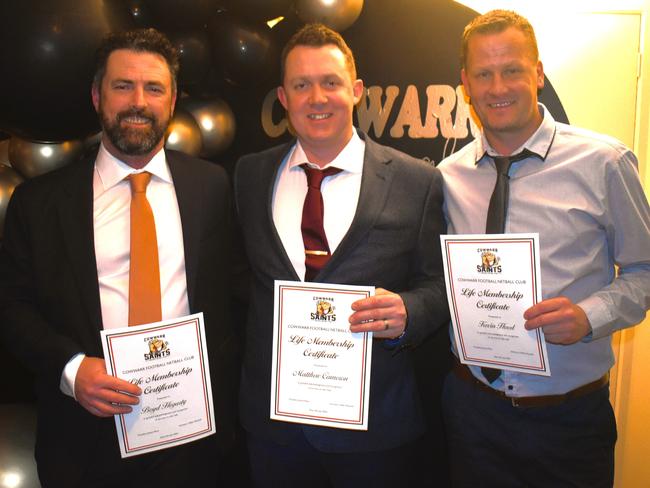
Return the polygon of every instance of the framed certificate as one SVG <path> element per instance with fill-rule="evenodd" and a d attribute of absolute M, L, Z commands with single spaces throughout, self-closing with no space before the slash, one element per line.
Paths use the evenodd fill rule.
<path fill-rule="evenodd" d="M 445 276 L 453 330 L 459 358 L 462 363 L 547 376 L 551 375 L 543 332 L 540 328 L 529 331 L 524 328 L 524 311 L 541 300 L 539 252 L 539 234 L 499 234 L 495 235 L 442 235 L 441 239 Z"/>
<path fill-rule="evenodd" d="M 272 379 L 270 418 L 276 420 L 356 430 L 367 430 L 368 420 L 372 342 L 372 333 L 350 333 L 348 318 L 353 312 L 350 305 L 355 301 L 374 295 L 374 287 L 368 287 L 283 281 L 276 281 L 275 286 Z"/>
<path fill-rule="evenodd" d="M 202 313 L 161 322 L 101 331 L 107 373 L 138 385 L 142 390 L 139 404 L 134 406 L 132 412 L 115 416 L 118 440 L 122 457 L 128 457 L 175 446 L 196 440 L 215 433 L 215 425 L 209 368 Z"/>

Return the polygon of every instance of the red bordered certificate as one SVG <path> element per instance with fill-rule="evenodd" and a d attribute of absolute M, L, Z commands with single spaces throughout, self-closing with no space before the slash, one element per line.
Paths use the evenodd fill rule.
<path fill-rule="evenodd" d="M 132 413 L 114 416 L 122 458 L 176 446 L 193 441 L 215 433 L 215 426 L 209 369 L 202 313 L 156 323 L 101 331 L 107 373 L 138 385 L 142 390 L 139 404 L 134 406 Z"/>
<path fill-rule="evenodd" d="M 374 295 L 374 287 L 368 287 L 283 281 L 275 281 L 273 358 L 270 418 L 276 420 L 356 430 L 367 430 L 368 421 L 372 340 L 372 333 L 350 333 L 348 317 L 353 313 L 351 305 L 354 301 Z"/>
<path fill-rule="evenodd" d="M 527 331 L 524 327 L 523 311 L 542 300 L 539 255 L 539 234 L 500 234 L 496 235 L 445 235 L 441 237 L 447 292 L 450 307 L 453 330 L 459 358 L 462 363 L 547 376 L 551 375 L 544 336 L 541 329 Z"/>

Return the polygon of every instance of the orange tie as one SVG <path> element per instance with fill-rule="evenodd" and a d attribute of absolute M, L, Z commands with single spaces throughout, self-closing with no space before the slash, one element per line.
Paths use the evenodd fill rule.
<path fill-rule="evenodd" d="M 152 175 L 146 171 L 129 176 L 132 194 L 130 210 L 130 259 L 129 282 L 129 315 L 128 322 L 129 326 L 160 321 L 162 318 L 159 261 L 154 216 L 146 196 L 146 189 Z"/>

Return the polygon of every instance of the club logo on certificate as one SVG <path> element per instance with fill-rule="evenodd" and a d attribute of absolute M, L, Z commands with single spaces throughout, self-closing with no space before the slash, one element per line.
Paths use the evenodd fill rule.
<path fill-rule="evenodd" d="M 488 249 L 478 248 L 477 250 L 480 254 L 481 260 L 480 265 L 477 265 L 477 271 L 480 273 L 501 273 L 502 271 L 501 264 L 500 266 L 501 261 L 500 257 L 496 255 L 497 249 Z"/>
<path fill-rule="evenodd" d="M 331 304 L 335 300 L 332 298 L 323 299 L 322 297 L 314 297 L 314 299 L 317 303 L 316 304 L 316 311 L 311 313 L 311 319 L 315 321 L 328 321 L 332 322 L 336 321 L 336 316 L 334 313 L 335 307 Z"/>
<path fill-rule="evenodd" d="M 161 336 L 148 337 L 144 338 L 148 349 L 148 352 L 144 354 L 144 359 L 147 361 L 158 359 L 169 356 L 171 353 L 168 341 L 164 340 L 165 336 L 161 334 Z"/>

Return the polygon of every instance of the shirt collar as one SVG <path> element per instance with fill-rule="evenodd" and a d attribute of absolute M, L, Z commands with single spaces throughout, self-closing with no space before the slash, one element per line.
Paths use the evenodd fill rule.
<path fill-rule="evenodd" d="M 95 163 L 95 168 L 98 175 L 104 191 L 108 190 L 122 181 L 131 174 L 146 171 L 165 182 L 172 183 L 172 180 L 166 160 L 164 148 L 157 152 L 144 168 L 138 171 L 109 153 L 102 142 Z"/>
<path fill-rule="evenodd" d="M 361 173 L 363 168 L 363 163 L 365 148 L 365 142 L 360 138 L 355 129 L 350 140 L 340 152 L 335 159 L 325 166 L 325 168 L 333 166 L 347 172 L 354 173 Z M 289 171 L 307 162 L 314 167 L 318 167 L 310 163 L 299 141 L 297 141 L 289 157 L 288 164 Z"/>
<path fill-rule="evenodd" d="M 554 139 L 556 128 L 556 123 L 549 110 L 542 104 L 538 102 L 538 106 L 543 116 L 542 122 L 532 136 L 523 144 L 512 153 L 517 154 L 526 149 L 544 161 L 552 145 Z M 492 159 L 495 156 L 499 156 L 499 153 L 492 148 L 488 142 L 483 131 L 479 140 L 477 138 L 475 161 L 477 165 L 483 161 Z"/>

